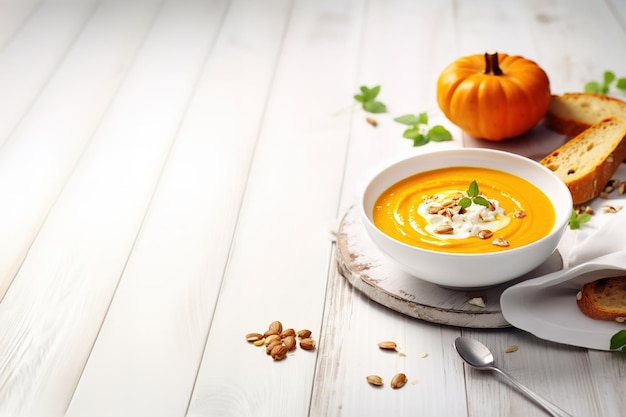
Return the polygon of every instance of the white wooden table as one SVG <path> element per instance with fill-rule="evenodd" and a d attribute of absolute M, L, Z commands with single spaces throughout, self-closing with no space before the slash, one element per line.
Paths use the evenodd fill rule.
<path fill-rule="evenodd" d="M 553 93 L 577 91 L 608 69 L 626 76 L 626 2 L 619 0 L 432 1 L 422 0 L 214 0 L 0 0 L 0 417 L 352 416 L 542 416 L 546 414 L 497 377 L 465 368 L 451 344 L 461 334 L 480 339 L 495 351 L 496 361 L 516 378 L 577 416 L 617 416 L 626 414 L 626 359 L 617 353 L 594 351 L 548 342 L 517 329 L 475 330 L 434 324 L 404 316 L 367 299 L 337 272 L 333 236 L 338 220 L 357 197 L 364 180 L 386 162 L 429 150 L 465 146 L 467 138 L 438 111 L 435 98 L 436 80 L 443 67 L 459 57 L 492 48 L 536 60 L 549 74 Z M 289 327 L 311 329 L 318 348 L 310 352 L 299 350 L 277 363 L 245 340 L 244 334 L 265 329 L 275 319 Z M 414 149 L 392 117 L 426 110 L 452 132 L 455 140 Z M 376 116 L 380 125 L 372 127 L 352 98 L 360 85 L 378 85 L 390 112 Z M 376 345 L 381 340 L 395 340 L 403 354 L 381 352 Z M 396 372 L 405 372 L 410 382 L 394 391 L 388 383 Z M 364 382 L 367 374 L 380 374 L 387 382 L 381 390 Z M 503 353 L 513 343 L 521 348 L 513 354 Z"/>

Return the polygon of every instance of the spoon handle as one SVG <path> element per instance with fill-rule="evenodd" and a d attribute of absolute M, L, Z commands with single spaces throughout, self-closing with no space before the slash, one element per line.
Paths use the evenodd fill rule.
<path fill-rule="evenodd" d="M 537 394 L 518 382 L 505 372 L 498 368 L 494 367 L 493 366 L 493 370 L 499 373 L 503 376 L 512 384 L 531 399 L 541 406 L 553 416 L 558 417 L 572 417 L 572 416 L 557 406 Z"/>

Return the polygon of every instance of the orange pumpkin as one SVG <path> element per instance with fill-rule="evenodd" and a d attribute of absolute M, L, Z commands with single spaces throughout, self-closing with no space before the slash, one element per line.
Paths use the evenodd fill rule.
<path fill-rule="evenodd" d="M 463 57 L 453 62 L 444 69 L 437 82 L 437 98 L 439 106 L 449 120 L 471 136 L 496 141 L 517 136 L 527 131 L 539 122 L 547 112 L 551 97 L 549 80 L 545 72 L 534 62 L 519 56 L 514 56 L 490 51 L 483 55 L 479 54 Z"/>

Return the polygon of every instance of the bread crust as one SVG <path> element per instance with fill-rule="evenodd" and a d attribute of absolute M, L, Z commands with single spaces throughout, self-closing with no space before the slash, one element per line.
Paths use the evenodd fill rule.
<path fill-rule="evenodd" d="M 544 124 L 549 128 L 570 138 L 577 136 L 592 125 L 608 117 L 618 117 L 626 120 L 626 102 L 613 97 L 594 93 L 566 93 L 562 95 L 552 95 L 552 99 L 547 113 L 544 119 Z"/>
<path fill-rule="evenodd" d="M 584 284 L 576 299 L 577 304 L 581 312 L 592 319 L 601 320 L 617 321 L 623 323 L 626 319 L 626 275 L 617 277 L 601 278 Z M 614 295 L 617 295 L 617 299 L 621 299 L 621 302 L 615 302 Z"/>
<path fill-rule="evenodd" d="M 596 134 L 595 129 L 601 130 L 602 124 L 607 124 L 620 123 L 624 125 L 621 132 L 620 137 L 603 138 L 602 140 L 610 140 L 614 141 L 613 145 L 610 151 L 597 160 L 594 167 L 583 175 L 573 179 L 567 177 L 563 174 L 557 173 L 566 184 L 572 195 L 573 202 L 575 205 L 584 203 L 600 195 L 607 183 L 615 173 L 624 159 L 626 159 L 626 122 L 616 118 L 607 118 L 595 124 L 567 142 L 540 161 L 541 164 L 551 169 L 567 161 L 562 161 L 563 155 L 571 148 L 585 146 L 584 141 L 587 136 Z"/>
<path fill-rule="evenodd" d="M 553 114 L 547 113 L 544 119 L 544 124 L 550 129 L 566 136 L 569 138 L 573 138 L 591 126 L 585 123 L 578 121 L 574 119 L 561 117 Z"/>

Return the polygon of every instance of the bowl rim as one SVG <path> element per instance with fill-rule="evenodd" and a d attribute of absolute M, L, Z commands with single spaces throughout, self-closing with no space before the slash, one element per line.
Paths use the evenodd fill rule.
<path fill-rule="evenodd" d="M 481 154 L 514 159 L 533 166 L 551 177 L 565 193 L 568 199 L 568 206 L 573 208 L 573 201 L 570 191 L 562 180 L 552 171 L 533 159 L 511 152 L 500 150 L 484 148 L 460 148 L 454 149 L 434 150 L 400 159 L 390 163 L 379 169 L 367 179 L 365 186 L 360 194 L 359 205 L 361 216 L 366 223 L 370 230 L 400 246 L 433 255 L 468 257 L 504 257 L 522 251 L 528 250 L 529 247 L 538 245 L 546 240 L 553 239 L 558 233 L 560 240 L 571 215 L 571 210 L 560 220 L 555 201 L 547 195 L 555 211 L 555 222 L 549 233 L 539 239 L 521 246 L 502 251 L 492 252 L 466 253 L 446 252 L 423 248 L 402 242 L 388 235 L 379 229 L 373 222 L 367 212 L 365 201 L 367 192 L 374 181 L 388 171 L 411 160 L 432 156 L 437 156 L 461 153 L 468 154 Z M 427 171 L 416 170 L 414 174 Z M 470 163 L 464 166 L 475 166 Z M 496 168 L 486 167 L 492 169 L 505 170 Z M 449 165 L 453 167 L 462 165 Z"/>

